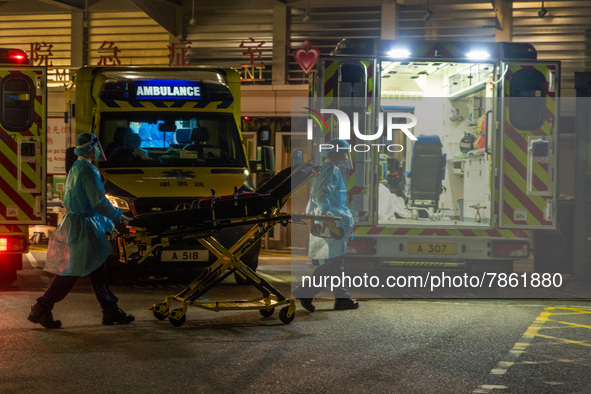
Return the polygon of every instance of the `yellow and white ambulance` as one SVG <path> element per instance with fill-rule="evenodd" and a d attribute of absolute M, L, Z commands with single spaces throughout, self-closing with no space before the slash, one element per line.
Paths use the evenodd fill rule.
<path fill-rule="evenodd" d="M 355 218 L 354 236 L 348 247 L 348 257 L 361 264 L 377 264 L 384 267 L 475 269 L 510 269 L 514 260 L 530 257 L 533 230 L 555 229 L 556 211 L 558 106 L 560 62 L 538 61 L 535 47 L 521 43 L 499 43 L 343 40 L 332 54 L 319 58 L 309 114 L 314 115 L 317 121 L 308 120 L 316 161 L 320 162 L 322 145 L 342 133 L 350 135 L 354 168 L 346 174 L 348 201 Z M 345 116 L 350 130 L 341 130 Z"/>
<path fill-rule="evenodd" d="M 220 195 L 252 190 L 249 162 L 244 149 L 240 128 L 240 76 L 234 69 L 118 67 L 84 67 L 77 71 L 75 84 L 76 92 L 75 113 L 77 133 L 92 131 L 100 138 L 107 160 L 98 164 L 110 201 L 129 215 L 180 209 L 195 205 L 199 198 L 215 194 Z M 189 239 L 156 252 L 153 260 L 169 263 L 191 263 L 208 262 L 213 257 L 194 240 Z M 218 237 L 231 244 L 243 234 L 238 227 Z M 251 268 L 256 269 L 258 260 L 258 248 L 254 248 L 245 261 Z"/>
<path fill-rule="evenodd" d="M 25 51 L 18 49 L 0 49 L 0 285 L 12 283 L 16 278 L 17 271 L 21 269 L 23 254 L 28 252 L 28 225 L 46 224 L 46 107 L 46 70 L 42 67 L 33 67 L 29 65 L 29 58 Z"/>

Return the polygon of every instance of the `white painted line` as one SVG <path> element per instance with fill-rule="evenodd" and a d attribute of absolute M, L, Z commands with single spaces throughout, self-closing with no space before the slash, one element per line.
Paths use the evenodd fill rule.
<path fill-rule="evenodd" d="M 34 268 L 44 268 L 37 260 L 33 255 L 32 252 L 28 252 L 25 256 L 29 262 L 30 265 Z"/>
<path fill-rule="evenodd" d="M 501 384 L 493 384 L 496 383 L 502 383 L 501 379 L 510 367 L 514 365 L 516 361 L 521 355 L 525 353 L 535 337 L 537 336 L 539 331 L 547 320 L 550 313 L 546 311 L 548 308 L 544 308 L 543 310 L 529 327 L 519 340 L 509 351 L 504 360 L 499 361 L 496 367 L 492 369 L 489 375 L 489 384 L 484 384 L 472 392 L 477 393 L 488 392 L 496 390 L 504 390 L 509 388 Z"/>

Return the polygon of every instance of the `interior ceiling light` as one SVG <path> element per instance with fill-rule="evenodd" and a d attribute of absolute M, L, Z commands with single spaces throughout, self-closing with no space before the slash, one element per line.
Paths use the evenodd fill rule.
<path fill-rule="evenodd" d="M 542 1 L 541 8 L 538 12 L 538 16 L 542 18 L 546 16 L 548 12 L 548 11 L 544 6 L 544 1 Z"/>
<path fill-rule="evenodd" d="M 467 58 L 475 60 L 484 60 L 490 58 L 490 53 L 484 50 L 473 50 L 466 54 Z"/>
<path fill-rule="evenodd" d="M 411 53 L 408 49 L 402 48 L 393 48 L 387 52 L 386 55 L 390 57 L 397 58 L 407 58 L 409 57 Z"/>
<path fill-rule="evenodd" d="M 193 26 L 196 24 L 195 13 L 195 0 L 193 0 L 192 3 L 192 15 L 189 21 L 189 23 L 192 27 Z"/>

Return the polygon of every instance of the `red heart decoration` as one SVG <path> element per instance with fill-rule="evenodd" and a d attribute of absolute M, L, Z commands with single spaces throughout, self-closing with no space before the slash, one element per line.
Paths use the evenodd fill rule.
<path fill-rule="evenodd" d="M 294 51 L 294 57 L 297 62 L 306 74 L 312 69 L 317 62 L 320 55 L 320 51 L 315 48 L 308 49 L 300 48 Z"/>

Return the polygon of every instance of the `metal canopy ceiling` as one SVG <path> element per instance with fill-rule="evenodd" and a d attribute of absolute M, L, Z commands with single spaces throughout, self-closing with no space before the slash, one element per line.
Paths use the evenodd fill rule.
<path fill-rule="evenodd" d="M 192 42 L 191 61 L 195 64 L 226 64 L 239 65 L 244 59 L 239 43 L 251 37 L 265 44 L 260 48 L 265 65 L 272 65 L 273 50 L 274 9 L 286 7 L 288 83 L 303 83 L 306 77 L 290 55 L 291 51 L 302 46 L 303 40 L 311 40 L 314 47 L 326 54 L 344 37 L 380 38 L 382 23 L 382 4 L 397 4 L 396 31 L 397 38 L 494 41 L 498 22 L 494 6 L 509 0 L 428 0 L 346 0 L 217 0 L 195 0 L 194 25 L 188 24 L 193 15 L 193 0 L 0 0 L 0 15 L 9 19 L 10 15 L 41 15 L 77 13 L 121 13 L 121 27 L 125 27 L 124 12 L 142 12 L 173 36 L 181 37 Z M 563 68 L 562 87 L 574 91 L 574 71 L 591 70 L 591 0 L 545 1 L 544 6 L 549 12 L 540 18 L 541 1 L 512 1 L 512 42 L 531 42 L 538 51 L 538 58 L 542 60 L 561 60 Z M 430 18 L 425 20 L 427 3 L 431 13 Z M 309 20 L 303 21 L 308 9 Z"/>

